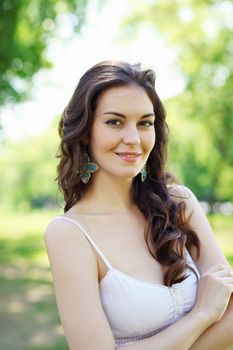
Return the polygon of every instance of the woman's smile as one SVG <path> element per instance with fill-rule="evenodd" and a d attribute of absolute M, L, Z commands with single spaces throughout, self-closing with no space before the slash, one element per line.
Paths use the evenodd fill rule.
<path fill-rule="evenodd" d="M 129 162 L 134 162 L 138 161 L 141 155 L 140 153 L 130 152 L 116 152 L 115 154 L 121 158 L 123 160 Z"/>

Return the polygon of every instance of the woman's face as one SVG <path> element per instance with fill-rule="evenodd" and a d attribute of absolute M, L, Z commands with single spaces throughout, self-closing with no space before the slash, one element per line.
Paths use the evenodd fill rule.
<path fill-rule="evenodd" d="M 94 119 L 89 142 L 89 146 L 91 153 L 91 159 L 97 163 L 100 167 L 98 173 L 105 172 L 111 175 L 123 178 L 132 178 L 136 176 L 144 166 L 155 143 L 155 138 L 154 121 L 155 117 L 152 103 L 145 90 L 141 87 L 134 85 L 129 85 L 121 87 L 113 87 L 108 89 L 99 97 L 96 109 L 94 115 Z"/>

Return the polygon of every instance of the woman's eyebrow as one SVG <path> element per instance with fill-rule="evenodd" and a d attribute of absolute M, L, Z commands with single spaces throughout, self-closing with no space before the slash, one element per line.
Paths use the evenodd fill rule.
<path fill-rule="evenodd" d="M 105 115 L 106 114 L 110 114 L 121 117 L 126 119 L 126 116 L 121 113 L 112 111 L 110 111 L 102 113 Z M 144 115 L 140 118 L 142 119 L 143 118 L 151 117 L 149 116 L 155 117 L 155 114 L 153 113 L 148 113 Z"/>

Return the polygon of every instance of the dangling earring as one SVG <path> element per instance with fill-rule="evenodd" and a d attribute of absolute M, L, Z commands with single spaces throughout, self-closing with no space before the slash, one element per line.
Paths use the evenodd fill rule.
<path fill-rule="evenodd" d="M 143 183 L 146 179 L 147 175 L 147 165 L 145 164 L 141 170 L 140 172 L 141 174 L 141 180 Z"/>
<path fill-rule="evenodd" d="M 80 175 L 81 181 L 85 184 L 87 184 L 89 181 L 91 177 L 91 174 L 100 169 L 98 165 L 95 163 L 90 161 L 90 158 L 85 148 L 82 158 L 82 164 L 81 162 L 80 168 L 78 172 Z"/>

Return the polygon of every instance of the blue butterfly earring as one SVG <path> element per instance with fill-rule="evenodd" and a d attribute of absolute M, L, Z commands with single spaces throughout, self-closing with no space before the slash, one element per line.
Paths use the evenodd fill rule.
<path fill-rule="evenodd" d="M 85 148 L 82 158 L 82 162 L 79 169 L 78 173 L 80 174 L 81 181 L 85 184 L 87 184 L 89 181 L 91 177 L 91 174 L 100 169 L 98 165 L 95 163 L 90 161 L 90 158 Z"/>
<path fill-rule="evenodd" d="M 146 163 L 141 170 L 140 172 L 141 176 L 141 180 L 143 183 L 146 179 L 148 171 Z"/>

